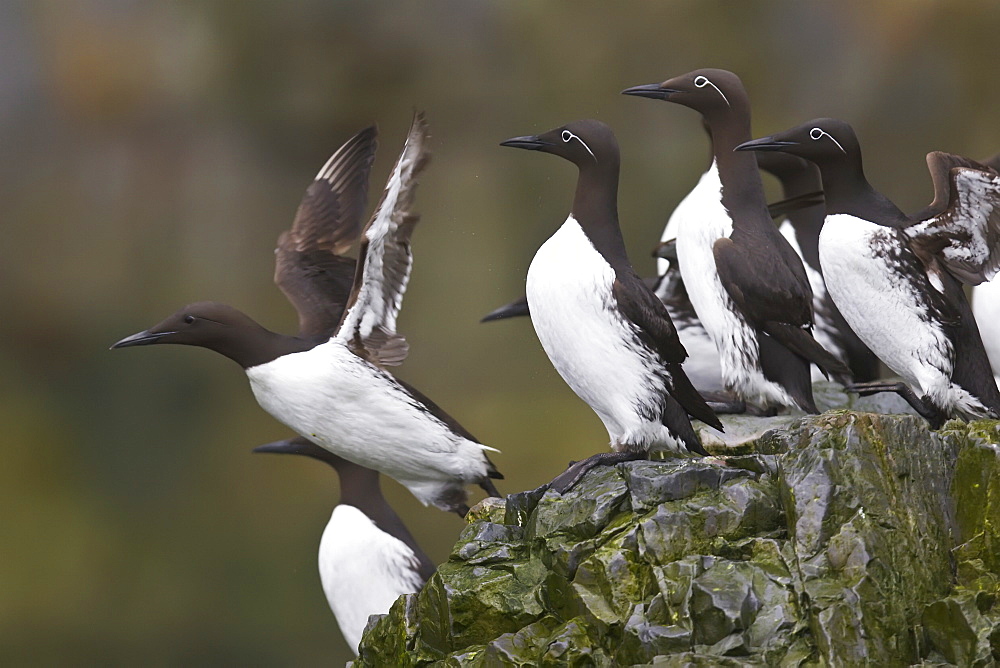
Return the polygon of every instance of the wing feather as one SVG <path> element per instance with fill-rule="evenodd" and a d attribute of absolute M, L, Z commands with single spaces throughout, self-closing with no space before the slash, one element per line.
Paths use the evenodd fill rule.
<path fill-rule="evenodd" d="M 428 130 L 423 113 L 416 113 L 403 149 L 393 169 L 379 205 L 363 231 L 358 265 L 348 306 L 336 335 L 358 354 L 372 361 L 386 365 L 400 364 L 406 357 L 408 346 L 404 338 L 396 332 L 396 320 L 409 277 L 412 264 L 410 237 L 419 218 L 412 210 L 417 182 L 416 177 L 430 159 L 426 149 Z"/>
<path fill-rule="evenodd" d="M 304 337 L 330 338 L 341 319 L 351 290 L 355 270 L 355 260 L 343 256 L 351 247 L 361 231 L 370 172 L 377 147 L 377 130 L 373 125 L 356 134 L 335 152 L 316 175 L 298 208 L 292 227 L 281 234 L 276 249 L 275 282 L 296 309 L 299 317 L 299 335 Z"/>
<path fill-rule="evenodd" d="M 949 180 L 950 188 L 948 207 L 935 216 L 919 221 L 907 227 L 905 231 L 919 257 L 937 259 L 946 270 L 963 282 L 974 286 L 991 279 L 1000 269 L 1000 176 L 991 170 L 966 167 L 955 167 L 950 170 Z"/>

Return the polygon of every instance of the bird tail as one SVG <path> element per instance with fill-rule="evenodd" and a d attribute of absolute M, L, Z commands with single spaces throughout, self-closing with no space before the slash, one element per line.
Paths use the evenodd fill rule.
<path fill-rule="evenodd" d="M 723 425 L 713 410 L 693 385 L 684 372 L 680 364 L 667 364 L 672 383 L 670 394 L 683 409 L 694 418 L 698 419 L 719 431 L 724 431 Z"/>
<path fill-rule="evenodd" d="M 672 397 L 668 394 L 664 413 L 663 422 L 677 438 L 681 440 L 689 451 L 705 456 L 709 455 L 700 442 L 690 421 L 687 411 Z"/>

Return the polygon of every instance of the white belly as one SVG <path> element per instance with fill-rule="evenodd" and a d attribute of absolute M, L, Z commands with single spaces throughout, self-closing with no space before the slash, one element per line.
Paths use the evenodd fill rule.
<path fill-rule="evenodd" d="M 916 285 L 891 262 L 886 262 L 881 255 L 888 251 L 900 252 L 900 244 L 893 230 L 846 214 L 827 216 L 820 238 L 819 251 L 828 289 L 842 315 L 861 340 L 890 368 L 922 395 L 928 394 L 944 407 L 952 403 L 946 397 L 953 389 L 950 379 L 953 369 L 952 346 L 939 323 L 927 319 L 926 309 L 920 307 L 924 300 L 917 289 L 932 289 L 928 281 L 922 286 Z"/>
<path fill-rule="evenodd" d="M 529 268 L 526 289 L 532 323 L 540 342 L 557 371 L 578 396 L 594 409 L 607 428 L 613 447 L 627 444 L 646 448 L 653 443 L 675 448 L 680 446 L 659 421 L 664 381 L 655 372 L 663 366 L 646 348 L 634 341 L 635 328 L 617 313 L 612 292 L 615 273 L 589 240 L 571 215 L 560 229 L 538 249 Z M 640 411 L 655 416 L 654 421 L 642 416 Z"/>
<path fill-rule="evenodd" d="M 434 502 L 441 483 L 470 482 L 486 476 L 486 463 L 482 446 L 452 433 L 448 427 L 428 414 L 407 395 L 389 374 L 374 367 L 358 357 L 337 340 L 331 340 L 308 351 L 282 356 L 271 362 L 246 369 L 252 390 L 260 405 L 277 419 L 313 442 L 360 465 L 380 471 L 402 483 L 425 504 Z"/>
<path fill-rule="evenodd" d="M 719 278 L 712 247 L 718 239 L 732 235 L 732 222 L 721 201 L 721 185 L 715 163 L 675 211 L 678 223 L 677 250 L 681 273 L 692 304 L 702 324 L 716 346 L 724 384 L 744 399 L 760 404 L 794 406 L 795 402 L 781 386 L 766 380 L 760 367 L 756 333 L 739 313 Z"/>
<path fill-rule="evenodd" d="M 388 613 L 390 607 L 400 595 L 416 592 L 422 587 L 423 582 L 417 571 L 418 561 L 411 548 L 401 541 L 378 528 L 362 511 L 350 505 L 338 505 L 334 510 L 320 542 L 318 563 L 321 581 L 330 607 L 347 642 L 356 653 L 364 629 L 371 615 Z"/>
<path fill-rule="evenodd" d="M 972 309 L 978 325 L 982 340 L 995 376 L 1000 384 L 1000 276 L 974 288 L 972 294 Z"/>

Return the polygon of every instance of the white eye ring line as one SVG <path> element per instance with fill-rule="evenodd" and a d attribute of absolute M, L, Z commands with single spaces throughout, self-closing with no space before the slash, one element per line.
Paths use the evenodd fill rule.
<path fill-rule="evenodd" d="M 822 129 L 817 127 L 815 127 L 810 130 L 809 135 L 812 140 L 819 140 L 825 136 L 832 140 L 846 156 L 847 152 L 843 147 L 834 137 Z"/>
<path fill-rule="evenodd" d="M 703 75 L 698 75 L 693 82 L 696 88 L 702 88 L 708 85 L 712 86 L 723 98 L 727 105 L 731 107 L 727 97 L 724 94 L 716 85 Z"/>
<path fill-rule="evenodd" d="M 563 129 L 561 136 L 563 142 L 567 143 L 574 139 L 578 140 L 584 147 L 590 155 L 594 158 L 595 162 L 597 162 L 596 156 L 586 143 L 578 136 L 573 133 L 567 129 Z"/>

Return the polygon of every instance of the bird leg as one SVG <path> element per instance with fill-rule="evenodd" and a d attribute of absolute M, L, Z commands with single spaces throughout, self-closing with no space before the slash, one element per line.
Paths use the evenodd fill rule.
<path fill-rule="evenodd" d="M 647 453 L 626 451 L 624 452 L 605 452 L 596 454 L 578 462 L 571 462 L 567 469 L 549 483 L 549 488 L 561 494 L 565 493 L 578 483 L 587 472 L 596 466 L 613 465 L 623 462 L 647 458 Z"/>
<path fill-rule="evenodd" d="M 851 384 L 845 387 L 846 391 L 853 392 L 863 397 L 882 392 L 894 392 L 903 398 L 917 413 L 928 421 L 932 429 L 938 429 L 947 421 L 947 416 L 929 402 L 926 397 L 918 397 L 908 385 L 902 382 L 880 381 L 871 381 L 871 382 Z"/>

